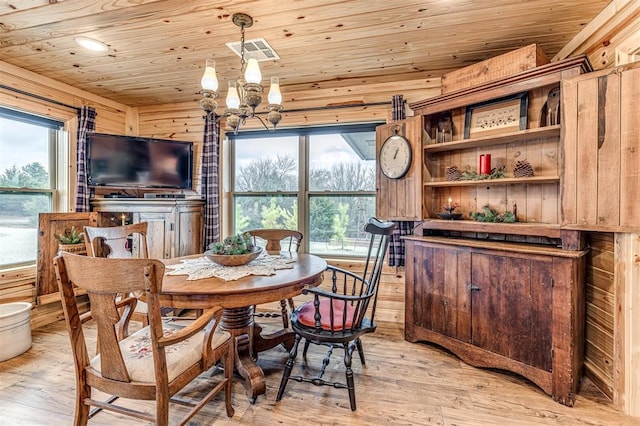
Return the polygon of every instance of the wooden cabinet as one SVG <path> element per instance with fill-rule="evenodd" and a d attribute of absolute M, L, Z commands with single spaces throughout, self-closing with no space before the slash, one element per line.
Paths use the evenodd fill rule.
<path fill-rule="evenodd" d="M 571 251 L 558 248 L 499 242 L 476 241 L 441 237 L 406 236 L 406 279 L 405 338 L 411 342 L 424 341 L 436 343 L 446 348 L 471 365 L 504 369 L 520 374 L 534 382 L 557 401 L 567 405 L 573 405 L 582 370 L 584 335 L 584 295 L 583 276 L 585 251 Z"/>
<path fill-rule="evenodd" d="M 200 200 L 182 199 L 177 200 L 169 199 L 105 199 L 92 200 L 92 210 L 99 213 L 99 226 L 112 226 L 120 224 L 123 216 L 129 223 L 148 222 L 148 244 L 149 256 L 153 258 L 169 258 L 199 253 L 203 253 L 203 232 L 204 202 Z M 139 245 L 134 240 L 133 251 Z"/>
<path fill-rule="evenodd" d="M 97 217 L 96 213 L 83 212 L 78 213 L 72 212 L 67 213 L 39 213 L 38 232 L 37 273 L 37 300 L 38 306 L 59 300 L 58 289 L 53 262 L 53 258 L 57 255 L 58 249 L 58 241 L 54 235 L 61 235 L 71 230 L 72 227 L 81 232 L 84 226 L 97 226 Z"/>
<path fill-rule="evenodd" d="M 573 405 L 578 383 L 581 377 L 584 351 L 584 238 L 580 231 L 562 228 L 563 165 L 565 113 L 558 122 L 558 102 L 563 81 L 591 70 L 586 57 L 575 57 L 540 66 L 514 75 L 411 104 L 411 108 L 420 116 L 423 139 L 423 183 L 420 196 L 423 204 L 422 229 L 405 238 L 406 256 L 405 338 L 411 342 L 424 341 L 436 343 L 450 350 L 471 365 L 509 370 L 527 377 L 562 404 Z M 484 205 L 500 214 L 516 211 L 517 222 L 481 222 L 473 219 L 472 214 L 483 210 Z M 478 179 L 480 155 L 490 155 L 492 169 L 503 169 L 504 175 Z M 440 216 L 450 201 L 459 205 L 460 220 L 443 220 Z M 525 161 L 532 166 L 533 175 L 515 176 L 515 164 Z M 433 129 L 442 127 L 454 129 L 447 137 L 437 138 Z M 454 165 L 462 176 L 451 172 Z"/>
<path fill-rule="evenodd" d="M 379 154 L 382 144 L 391 136 L 397 134 L 403 136 L 410 142 L 412 150 L 412 161 L 409 170 L 402 178 L 396 179 L 387 178 L 381 171 L 378 163 L 376 173 L 377 182 L 376 195 L 376 217 L 387 220 L 421 220 L 422 213 L 422 156 L 421 117 L 414 117 L 376 127 L 376 153 Z"/>

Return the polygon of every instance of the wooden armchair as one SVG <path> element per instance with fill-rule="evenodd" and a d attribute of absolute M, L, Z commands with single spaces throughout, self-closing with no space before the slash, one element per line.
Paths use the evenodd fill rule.
<path fill-rule="evenodd" d="M 289 380 L 311 383 L 317 386 L 325 385 L 348 390 L 351 410 L 356 410 L 356 405 L 353 372 L 351 367 L 353 351 L 357 349 L 362 365 L 366 364 L 360 336 L 374 332 L 377 326 L 374 320 L 380 279 L 385 255 L 387 251 L 390 237 L 395 225 L 391 222 L 381 222 L 372 217 L 364 230 L 371 235 L 363 276 L 335 267 L 329 266 L 326 271 L 330 273 L 332 286 L 330 291 L 317 287 L 304 289 L 302 294 L 313 294 L 313 300 L 307 302 L 294 311 L 291 318 L 291 324 L 295 334 L 295 340 L 287 361 L 276 399 L 280 402 Z M 303 337 L 305 341 L 303 353 L 305 357 L 310 343 L 330 347 L 316 377 L 291 374 L 297 356 L 298 346 Z M 335 348 L 344 349 L 344 362 L 346 369 L 346 383 L 324 381 L 322 378 Z"/>
<path fill-rule="evenodd" d="M 95 257 L 122 258 L 148 258 L 147 233 L 147 221 L 133 224 L 111 227 L 94 227 L 84 226 L 85 242 L 88 256 Z M 138 301 L 135 310 L 131 315 L 131 319 L 142 322 L 143 326 L 148 325 L 148 318 L 147 314 L 148 308 L 145 302 Z"/>
<path fill-rule="evenodd" d="M 162 322 L 158 293 L 162 285 L 164 266 L 159 260 L 95 258 L 63 252 L 53 260 L 72 348 L 76 374 L 76 401 L 74 425 L 85 425 L 95 412 L 103 409 L 145 420 L 163 426 L 169 423 L 169 401 L 192 407 L 179 424 L 186 424 L 208 401 L 221 392 L 225 392 L 226 414 L 230 417 L 235 413 L 231 405 L 231 377 L 233 370 L 232 340 L 229 332 L 216 330 L 222 314 L 222 308 L 210 309 L 188 326 L 176 329 Z M 119 299 L 119 295 L 140 292 L 145 292 L 149 308 L 149 325 L 120 341 L 115 332 L 116 325 L 135 303 L 136 298 Z M 197 403 L 183 400 L 176 401 L 172 397 L 199 375 L 208 370 L 220 360 L 224 360 L 224 378 Z M 113 403 L 118 397 L 156 401 L 155 414 L 125 407 Z M 83 326 L 90 319 L 95 320 L 99 348 L 97 356 L 90 358 Z M 90 317 L 80 317 L 73 286 L 86 290 L 92 307 Z M 96 400 L 91 396 L 94 389 L 114 396 L 107 401 Z M 90 414 L 90 406 L 99 407 Z"/>
<path fill-rule="evenodd" d="M 254 245 L 264 246 L 267 252 L 276 254 L 283 250 L 283 242 L 285 250 L 298 252 L 303 239 L 303 234 L 295 230 L 279 229 L 254 229 L 247 232 L 252 236 Z M 292 298 L 280 301 L 281 315 L 284 329 L 289 327 L 289 312 L 287 306 L 287 301 L 291 312 L 296 308 Z M 256 317 L 263 317 L 278 316 L 273 314 L 263 312 L 254 313 Z"/>

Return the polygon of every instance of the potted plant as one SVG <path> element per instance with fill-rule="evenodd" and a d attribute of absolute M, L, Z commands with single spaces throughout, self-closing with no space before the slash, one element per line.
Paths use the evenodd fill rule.
<path fill-rule="evenodd" d="M 209 245 L 209 250 L 205 252 L 205 256 L 210 260 L 220 265 L 227 266 L 237 266 L 246 264 L 258 257 L 261 252 L 261 248 L 254 245 L 250 233 L 242 233 L 226 238 L 221 242 L 216 242 Z"/>
<path fill-rule="evenodd" d="M 58 250 L 78 254 L 86 254 L 86 247 L 84 241 L 84 235 L 82 232 L 78 233 L 73 225 L 70 230 L 66 229 L 63 234 L 54 234 L 54 235 L 58 242 Z"/>

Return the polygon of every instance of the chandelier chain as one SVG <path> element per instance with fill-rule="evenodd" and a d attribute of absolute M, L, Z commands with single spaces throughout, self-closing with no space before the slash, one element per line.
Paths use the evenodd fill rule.
<path fill-rule="evenodd" d="M 241 69 L 240 71 L 241 75 L 244 73 L 245 69 L 245 56 L 244 58 L 245 50 L 245 46 L 244 48 L 245 42 L 245 26 L 241 24 L 241 43 L 240 47 L 241 65 Z"/>

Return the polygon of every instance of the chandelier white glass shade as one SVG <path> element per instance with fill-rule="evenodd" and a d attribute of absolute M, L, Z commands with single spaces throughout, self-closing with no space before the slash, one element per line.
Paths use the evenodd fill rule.
<path fill-rule="evenodd" d="M 239 13 L 232 16 L 233 23 L 241 28 L 241 44 L 240 48 L 241 64 L 241 73 L 245 73 L 236 81 L 229 81 L 225 102 L 226 109 L 223 115 L 226 119 L 227 124 L 237 134 L 239 128 L 249 118 L 257 118 L 267 129 L 274 130 L 281 119 L 282 101 L 278 77 L 272 77 L 268 98 L 268 104 L 266 108 L 269 112 L 266 120 L 273 125 L 271 129 L 267 125 L 256 113 L 256 109 L 262 102 L 262 96 L 264 89 L 261 83 L 262 77 L 258 62 L 254 57 L 245 62 L 244 35 L 244 29 L 253 25 L 253 19 L 248 15 Z M 200 107 L 208 113 L 215 111 L 218 106 L 216 100 L 219 96 L 218 90 L 219 84 L 216 74 L 215 60 L 207 59 L 203 76 L 201 80 L 202 92 L 203 97 L 200 101 Z"/>

